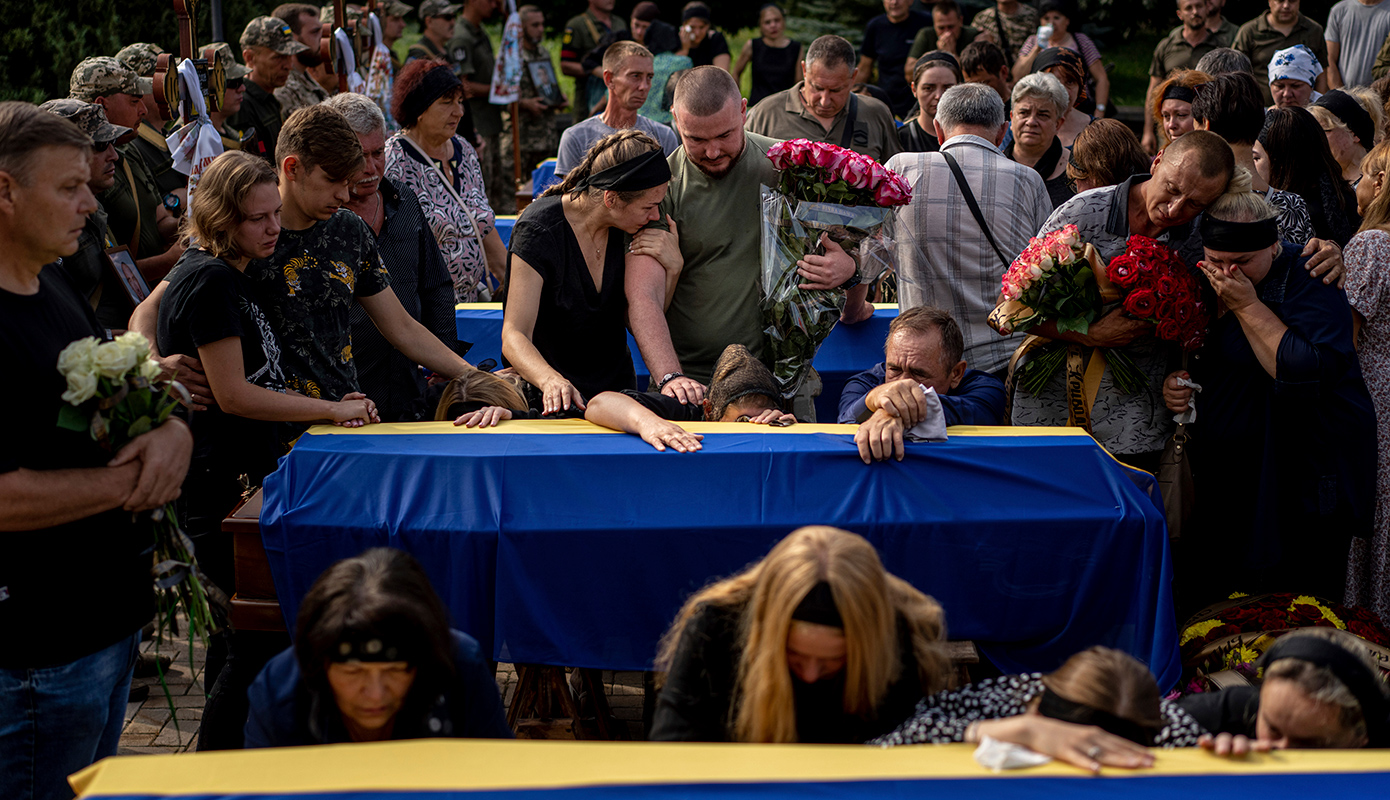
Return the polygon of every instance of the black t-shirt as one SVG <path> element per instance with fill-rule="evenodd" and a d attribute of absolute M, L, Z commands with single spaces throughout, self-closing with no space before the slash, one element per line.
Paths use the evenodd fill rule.
<path fill-rule="evenodd" d="M 682 403 L 677 399 L 658 392 L 642 392 L 634 390 L 626 390 L 622 393 L 663 419 L 679 422 L 705 422 L 704 405 L 695 403 Z"/>
<path fill-rule="evenodd" d="M 627 304 L 624 287 L 626 236 L 620 229 L 610 227 L 601 288 L 595 286 L 577 238 L 564 215 L 561 196 L 549 196 L 531 203 L 517 220 L 510 239 L 507 282 L 511 279 L 511 255 L 521 258 L 539 274 L 543 281 L 532 342 L 548 364 L 576 387 L 586 400 L 603 391 L 618 391 L 635 388 L 635 373 L 627 344 L 626 327 Z"/>
<path fill-rule="evenodd" d="M 922 28 L 932 26 L 931 16 L 910 10 L 908 17 L 899 23 L 891 23 L 885 15 L 874 17 L 866 26 L 861 55 L 876 60 L 879 76 L 877 85 L 888 93 L 894 114 L 901 116 L 909 110 L 914 100 L 911 89 L 904 75 L 904 65 L 917 34 Z"/>
<path fill-rule="evenodd" d="M 134 633 L 154 616 L 154 607 L 150 569 L 151 532 L 146 523 L 134 524 L 129 513 L 119 508 L 50 528 L 0 533 L 0 643 L 0 669 L 38 668 L 67 663 L 100 650 Z M 14 384 L 0 395 L 0 414 L 11 424 L 0 448 L 0 474 L 20 470 L 102 468 L 114 455 L 100 448 L 86 431 L 59 429 L 57 420 L 66 384 L 56 367 L 60 352 L 71 342 L 87 336 L 101 337 L 103 332 L 88 303 L 72 287 L 65 273 L 49 265 L 39 274 L 40 289 L 35 295 L 18 295 L 0 289 L 0 371 Z"/>
<path fill-rule="evenodd" d="M 711 29 L 701 43 L 690 50 L 689 55 L 694 66 L 712 65 L 714 57 L 721 55 L 729 55 L 730 51 L 726 39 L 720 31 Z"/>
<path fill-rule="evenodd" d="M 161 354 L 199 357 L 198 348 L 232 337 L 239 337 L 246 380 L 254 385 L 284 393 L 286 386 L 280 363 L 280 347 L 267 318 L 257 302 L 254 285 L 245 274 L 203 250 L 192 247 L 184 252 L 159 308 L 158 347 Z M 256 482 L 274 469 L 278 449 L 275 423 L 232 416 L 213 406 L 194 415 L 195 460 L 206 460 L 215 470 L 236 475 L 248 472 Z"/>
<path fill-rule="evenodd" d="M 371 229 L 353 212 L 342 208 L 330 218 L 303 230 L 282 230 L 274 253 L 269 260 L 252 261 L 245 273 L 256 285 L 256 294 L 282 347 L 282 364 L 287 385 L 304 395 L 338 401 L 346 393 L 359 390 L 352 350 L 351 312 L 356 299 L 374 295 L 390 287 L 389 275 L 380 259 Z"/>

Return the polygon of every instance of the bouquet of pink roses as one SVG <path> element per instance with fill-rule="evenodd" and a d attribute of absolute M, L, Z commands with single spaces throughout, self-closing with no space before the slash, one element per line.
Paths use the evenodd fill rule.
<path fill-rule="evenodd" d="M 773 370 L 786 399 L 794 396 L 805 379 L 818 348 L 840 317 L 846 299 L 843 292 L 832 290 L 809 290 L 798 288 L 805 280 L 797 272 L 797 262 L 809 254 L 821 255 L 820 237 L 823 233 L 857 258 L 859 282 L 870 283 L 887 271 L 891 243 L 892 206 L 907 204 L 911 196 L 911 186 L 900 176 L 871 159 L 847 149 L 824 143 L 800 139 L 777 143 L 766 153 L 780 173 L 777 188 L 762 188 L 762 241 L 761 256 L 764 323 Z"/>

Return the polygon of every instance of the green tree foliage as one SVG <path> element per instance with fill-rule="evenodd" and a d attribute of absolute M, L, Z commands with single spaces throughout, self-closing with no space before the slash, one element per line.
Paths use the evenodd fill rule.
<path fill-rule="evenodd" d="M 71 70 L 85 57 L 114 54 L 124 45 L 137 42 L 153 42 L 174 53 L 178 47 L 177 19 L 169 0 L 0 0 L 0 79 L 0 100 L 24 100 L 35 102 L 67 96 Z M 221 0 L 225 35 L 234 47 L 247 22 L 273 8 L 273 4 L 248 0 Z M 210 3 L 205 0 L 197 6 L 197 35 L 200 46 L 211 42 Z"/>

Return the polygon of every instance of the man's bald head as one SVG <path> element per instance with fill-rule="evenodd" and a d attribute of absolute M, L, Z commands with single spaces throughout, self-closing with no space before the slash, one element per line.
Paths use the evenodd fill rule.
<path fill-rule="evenodd" d="M 743 99 L 738 84 L 728 71 L 712 65 L 705 65 L 688 70 L 681 74 L 676 83 L 673 104 L 679 107 L 681 116 L 708 117 L 717 114 L 732 102 L 737 102 Z"/>

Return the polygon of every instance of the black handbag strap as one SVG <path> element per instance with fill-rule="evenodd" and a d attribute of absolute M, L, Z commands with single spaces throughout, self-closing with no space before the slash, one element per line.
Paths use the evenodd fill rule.
<path fill-rule="evenodd" d="M 852 150 L 852 143 L 854 127 L 857 120 L 858 102 L 857 95 L 852 93 L 849 98 L 848 111 L 843 132 L 839 146 Z"/>
<path fill-rule="evenodd" d="M 955 179 L 963 194 L 968 207 L 989 243 L 996 253 L 1006 270 L 1010 267 L 1013 259 L 1007 257 L 996 242 L 974 195 L 958 163 L 949 152 L 943 150 L 939 153 L 944 157 Z"/>

